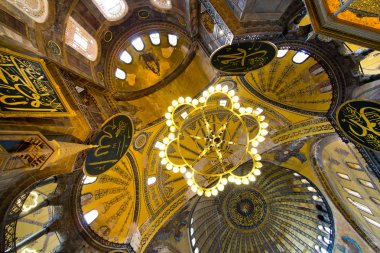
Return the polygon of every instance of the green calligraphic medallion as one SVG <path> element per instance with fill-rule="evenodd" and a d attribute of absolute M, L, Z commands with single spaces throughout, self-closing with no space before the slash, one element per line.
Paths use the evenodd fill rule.
<path fill-rule="evenodd" d="M 96 176 L 103 173 L 113 167 L 126 153 L 131 143 L 133 132 L 133 124 L 131 119 L 126 114 L 116 114 L 110 118 L 103 124 L 99 133 L 94 140 L 93 145 L 98 145 L 97 147 L 89 151 L 85 163 L 84 171 L 87 176 Z"/>
<path fill-rule="evenodd" d="M 232 74 L 240 74 L 248 72 L 262 67 L 271 62 L 273 58 L 277 55 L 277 47 L 273 43 L 265 41 L 258 41 L 254 42 L 245 42 L 235 43 L 231 45 L 225 45 L 218 49 L 211 55 L 210 59 L 212 66 L 220 71 Z"/>
<path fill-rule="evenodd" d="M 374 101 L 364 100 L 351 100 L 346 102 L 339 107 L 337 111 L 336 116 L 337 121 L 340 128 L 348 138 L 354 142 L 364 146 L 369 149 L 380 152 L 380 103 Z"/>

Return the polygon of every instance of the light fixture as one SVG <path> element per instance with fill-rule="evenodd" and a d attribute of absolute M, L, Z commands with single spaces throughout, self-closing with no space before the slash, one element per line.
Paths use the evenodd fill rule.
<path fill-rule="evenodd" d="M 172 101 L 172 105 L 168 107 L 168 111 L 165 115 L 168 135 L 162 139 L 162 150 L 159 155 L 163 167 L 176 173 L 182 173 L 192 191 L 200 195 L 209 197 L 218 195 L 218 191 L 223 191 L 228 182 L 238 185 L 246 185 L 254 181 L 261 173 L 260 168 L 262 168 L 261 157 L 258 153 L 257 146 L 264 141 L 267 134 L 268 123 L 264 122 L 265 116 L 261 115 L 263 110 L 259 108 L 243 107 L 239 102 L 239 97 L 235 95 L 235 91 L 228 87 L 218 84 L 207 88 L 198 99 L 187 98 L 182 97 Z M 239 166 L 250 158 L 252 159 L 252 167 L 246 170 L 238 170 Z"/>

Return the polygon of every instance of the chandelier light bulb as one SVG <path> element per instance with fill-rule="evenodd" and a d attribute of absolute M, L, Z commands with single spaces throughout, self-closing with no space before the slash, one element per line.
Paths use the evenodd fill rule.
<path fill-rule="evenodd" d="M 173 167 L 173 171 L 174 173 L 178 173 L 179 172 L 179 168 L 180 167 L 177 166 Z"/>
<path fill-rule="evenodd" d="M 233 96 L 232 99 L 232 101 L 236 103 L 237 102 L 239 101 L 239 97 L 237 96 Z"/>
<path fill-rule="evenodd" d="M 171 112 L 175 109 L 171 106 L 168 107 L 168 112 Z"/>
<path fill-rule="evenodd" d="M 165 156 L 165 152 L 164 151 L 160 151 L 159 153 L 159 157 L 162 158 L 166 157 Z"/>
<path fill-rule="evenodd" d="M 219 191 L 223 191 L 224 189 L 224 185 L 223 184 L 219 184 L 217 187 Z"/>
<path fill-rule="evenodd" d="M 213 196 L 217 196 L 218 194 L 218 190 L 214 188 L 214 189 L 211 190 L 211 192 Z"/>
<path fill-rule="evenodd" d="M 178 101 L 177 100 L 173 100 L 172 103 L 172 104 L 175 108 L 178 104 Z"/>
<path fill-rule="evenodd" d="M 235 95 L 235 91 L 234 90 L 230 90 L 229 92 L 228 90 L 228 95 L 233 96 Z"/>
<path fill-rule="evenodd" d="M 228 177 L 228 181 L 231 182 L 235 182 L 235 178 L 231 175 Z"/>
<path fill-rule="evenodd" d="M 254 175 L 257 176 L 261 175 L 261 171 L 258 169 L 254 169 L 253 172 Z"/>
<path fill-rule="evenodd" d="M 265 137 L 263 136 L 258 136 L 257 139 L 259 142 L 263 142 L 265 139 Z"/>
<path fill-rule="evenodd" d="M 199 99 L 200 104 L 201 103 L 205 103 L 206 100 L 205 97 L 201 96 Z"/>
<path fill-rule="evenodd" d="M 252 146 L 254 147 L 258 147 L 259 143 L 257 140 L 253 140 L 255 141 L 252 141 Z"/>
<path fill-rule="evenodd" d="M 166 158 L 163 158 L 161 161 L 162 166 L 163 165 L 166 165 L 168 162 Z"/>
<path fill-rule="evenodd" d="M 247 107 L 246 110 L 247 115 L 248 114 L 252 114 L 253 110 L 251 107 Z"/>
<path fill-rule="evenodd" d="M 252 148 L 251 151 L 252 154 L 257 154 L 258 150 L 256 148 Z"/>
<path fill-rule="evenodd" d="M 268 131 L 264 129 L 263 130 L 262 129 L 260 133 L 262 136 L 266 136 L 268 133 Z"/>
<path fill-rule="evenodd" d="M 233 107 L 236 109 L 239 109 L 240 108 L 240 104 L 238 103 L 234 103 Z"/>
<path fill-rule="evenodd" d="M 198 188 L 196 185 L 193 185 L 192 184 L 191 189 L 194 193 L 197 192 Z"/>
<path fill-rule="evenodd" d="M 257 109 L 256 107 L 256 110 L 258 114 L 256 115 L 260 115 L 263 111 L 263 109 L 258 107 Z"/>
<path fill-rule="evenodd" d="M 209 92 L 206 90 L 205 91 L 204 90 L 202 94 L 204 97 L 208 97 L 209 96 Z"/>
<path fill-rule="evenodd" d="M 175 132 L 176 130 L 177 129 L 173 126 L 170 126 L 170 130 L 171 132 Z"/>
<path fill-rule="evenodd" d="M 171 140 L 175 139 L 175 137 L 174 133 L 170 133 L 168 136 L 169 139 Z"/>
<path fill-rule="evenodd" d="M 206 197 L 210 197 L 211 196 L 211 192 L 209 191 L 205 191 L 205 195 Z"/>
<path fill-rule="evenodd" d="M 187 181 L 187 183 L 190 187 L 191 186 L 195 183 L 190 179 Z"/>
<path fill-rule="evenodd" d="M 255 154 L 257 155 L 254 155 L 254 160 L 259 161 L 261 160 L 261 156 L 259 154 Z"/>
<path fill-rule="evenodd" d="M 263 167 L 262 163 L 260 162 L 256 162 L 255 165 L 255 167 L 259 169 Z"/>
<path fill-rule="evenodd" d="M 243 177 L 242 182 L 244 185 L 248 185 L 249 183 L 249 182 L 248 178 L 244 178 Z"/>
<path fill-rule="evenodd" d="M 240 114 L 244 114 L 246 111 L 244 107 L 240 107 L 239 110 Z"/>
<path fill-rule="evenodd" d="M 168 139 L 170 138 L 165 137 L 163 140 L 164 145 L 165 144 L 168 144 L 170 140 Z"/>
<path fill-rule="evenodd" d="M 171 163 L 169 163 L 166 165 L 166 169 L 171 170 L 172 170 L 173 166 Z"/>
<path fill-rule="evenodd" d="M 262 128 L 266 128 L 270 125 L 266 122 L 262 122 L 261 125 Z"/>
<path fill-rule="evenodd" d="M 221 84 L 217 84 L 215 87 L 216 92 L 217 91 L 221 91 L 222 89 L 222 88 Z"/>
<path fill-rule="evenodd" d="M 228 85 L 224 85 L 222 88 L 222 90 L 224 93 L 228 92 L 228 88 L 229 90 Z"/>
<path fill-rule="evenodd" d="M 258 117 L 259 121 L 264 121 L 265 120 L 265 116 L 261 115 L 259 116 Z"/>
<path fill-rule="evenodd" d="M 192 98 L 190 97 L 186 97 L 185 99 L 186 103 L 191 103 L 192 102 Z"/>
<path fill-rule="evenodd" d="M 236 185 L 241 185 L 242 181 L 240 178 L 236 178 L 235 181 Z"/>
<path fill-rule="evenodd" d="M 208 90 L 210 93 L 214 93 L 215 91 L 215 90 L 214 86 L 210 86 L 208 89 Z"/>
<path fill-rule="evenodd" d="M 166 122 L 166 125 L 170 127 L 172 124 L 173 123 L 172 120 L 168 119 Z"/>
<path fill-rule="evenodd" d="M 185 102 L 185 99 L 183 97 L 179 97 L 178 100 L 179 103 L 181 104 Z"/>
<path fill-rule="evenodd" d="M 198 101 L 197 99 L 193 99 L 192 102 L 193 105 L 196 106 L 197 106 L 199 102 Z"/>
<path fill-rule="evenodd" d="M 226 178 L 222 178 L 221 181 L 221 182 L 223 185 L 227 185 L 228 184 L 228 180 Z"/>
<path fill-rule="evenodd" d="M 180 167 L 180 171 L 183 175 L 186 171 L 186 168 L 182 166 Z"/>
<path fill-rule="evenodd" d="M 197 192 L 198 195 L 201 196 L 203 195 L 204 191 L 202 189 L 198 189 Z"/>
<path fill-rule="evenodd" d="M 248 177 L 249 181 L 254 182 L 256 179 L 256 177 L 252 174 L 251 173 Z"/>
<path fill-rule="evenodd" d="M 167 112 L 169 113 L 165 113 L 165 117 L 166 119 L 170 119 L 171 117 L 171 113 Z"/>
<path fill-rule="evenodd" d="M 189 179 L 192 177 L 192 173 L 189 171 L 188 170 L 185 174 L 185 176 L 188 180 Z"/>

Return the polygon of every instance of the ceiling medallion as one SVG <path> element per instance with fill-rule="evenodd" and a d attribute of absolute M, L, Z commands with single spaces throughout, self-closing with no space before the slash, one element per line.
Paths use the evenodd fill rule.
<path fill-rule="evenodd" d="M 185 98 L 181 97 L 177 100 L 172 101 L 172 106 L 168 106 L 168 111 L 165 115 L 168 132 L 168 136 L 164 138 L 159 155 L 161 159 L 161 164 L 175 173 L 182 173 L 191 189 L 199 195 L 205 195 L 206 197 L 215 196 L 230 182 L 239 185 L 255 181 L 257 176 L 261 174 L 261 157 L 256 149 L 260 142 L 264 141 L 267 134 L 268 123 L 264 122 L 265 116 L 260 114 L 264 111 L 260 108 L 242 107 L 239 103 L 239 97 L 235 95 L 235 91 L 226 85 L 217 84 L 206 89 L 199 99 Z M 236 170 L 240 165 L 250 158 L 253 160 L 252 167 L 247 171 Z"/>

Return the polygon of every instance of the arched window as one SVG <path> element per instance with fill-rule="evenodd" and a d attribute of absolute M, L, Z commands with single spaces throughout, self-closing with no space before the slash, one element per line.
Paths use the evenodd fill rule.
<path fill-rule="evenodd" d="M 346 165 L 351 169 L 358 170 L 362 170 L 361 166 L 359 164 L 351 162 L 346 162 Z"/>
<path fill-rule="evenodd" d="M 337 175 L 341 178 L 347 180 L 351 181 L 350 180 L 350 177 L 346 174 L 338 172 L 337 171 Z"/>
<path fill-rule="evenodd" d="M 86 184 L 84 185 L 89 184 L 90 184 L 96 181 L 97 179 L 97 177 L 95 177 L 85 176 L 84 179 L 83 184 Z"/>
<path fill-rule="evenodd" d="M 74 49 L 85 57 L 89 60 L 94 61 L 96 60 L 98 51 L 98 47 L 97 43 L 93 37 L 81 26 L 71 17 L 69 17 L 65 33 L 65 43 Z"/>
<path fill-rule="evenodd" d="M 131 42 L 134 48 L 138 51 L 142 51 L 144 48 L 144 44 L 141 38 L 142 37 L 138 37 L 136 38 Z"/>
<path fill-rule="evenodd" d="M 357 192 L 348 188 L 344 187 L 342 188 L 349 194 L 354 196 L 358 198 L 362 198 L 362 196 Z"/>
<path fill-rule="evenodd" d="M 147 184 L 150 185 L 154 184 L 156 182 L 156 178 L 154 175 L 153 177 L 149 177 L 147 181 Z"/>
<path fill-rule="evenodd" d="M 363 215 L 363 217 L 364 217 L 366 221 L 375 226 L 379 228 L 380 228 L 380 223 L 373 220 Z"/>
<path fill-rule="evenodd" d="M 150 0 L 151 4 L 156 7 L 163 10 L 168 10 L 172 8 L 172 4 L 171 0 Z"/>
<path fill-rule="evenodd" d="M 151 33 L 149 36 L 152 44 L 155 45 L 159 45 L 160 43 L 160 35 L 157 31 L 156 33 Z"/>
<path fill-rule="evenodd" d="M 286 49 L 284 50 L 278 50 L 277 57 L 277 58 L 281 58 L 285 56 L 287 54 L 288 50 Z"/>
<path fill-rule="evenodd" d="M 126 77 L 126 73 L 122 70 L 118 68 L 117 68 L 115 72 L 115 77 L 119 79 L 124 80 Z"/>
<path fill-rule="evenodd" d="M 107 20 L 111 21 L 115 21 L 119 20 L 125 16 L 127 14 L 128 10 L 128 6 L 125 0 L 92 0 L 95 5 L 100 11 Z"/>
<path fill-rule="evenodd" d="M 98 216 L 99 215 L 98 211 L 94 209 L 95 210 L 92 210 L 89 212 L 85 214 L 84 213 L 84 218 L 87 223 L 87 224 L 91 224 Z"/>
<path fill-rule="evenodd" d="M 309 58 L 309 56 L 306 52 L 300 51 L 296 53 L 293 57 L 293 62 L 299 64 L 303 63 L 305 61 Z"/>
<path fill-rule="evenodd" d="M 365 205 L 358 202 L 354 201 L 350 198 L 347 198 L 350 203 L 354 205 L 359 209 L 372 215 L 373 215 L 372 211 Z"/>
<path fill-rule="evenodd" d="M 370 188 L 374 189 L 374 185 L 369 181 L 361 179 L 358 179 L 359 183 L 362 184 L 362 185 L 367 187 Z"/>
<path fill-rule="evenodd" d="M 120 56 L 120 60 L 127 64 L 131 63 L 132 61 L 132 57 L 128 52 L 124 50 Z"/>
<path fill-rule="evenodd" d="M 13 5 L 18 9 L 24 13 L 33 20 L 38 23 L 44 23 L 48 15 L 48 1 L 46 0 L 31 0 L 27 1 L 13 0 L 6 0 Z"/>
<path fill-rule="evenodd" d="M 168 41 L 170 45 L 174 47 L 176 46 L 178 42 L 178 38 L 177 36 L 172 34 L 168 34 Z"/>

